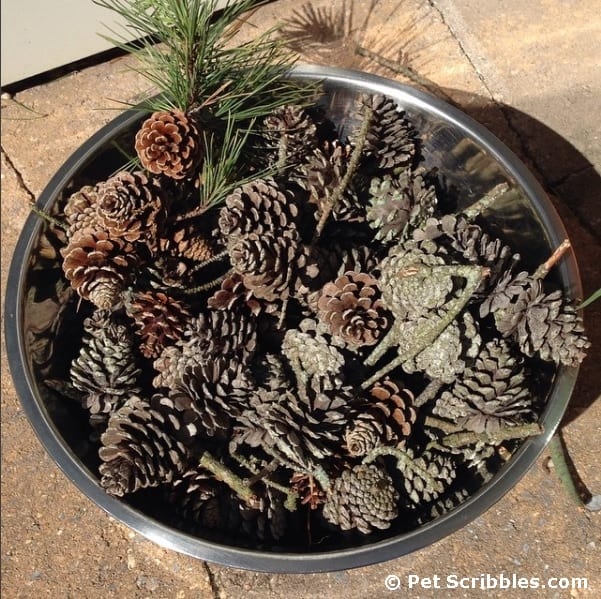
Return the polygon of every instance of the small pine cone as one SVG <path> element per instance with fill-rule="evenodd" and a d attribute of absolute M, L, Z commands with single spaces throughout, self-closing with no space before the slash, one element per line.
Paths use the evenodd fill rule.
<path fill-rule="evenodd" d="M 273 180 L 265 179 L 260 179 L 245 184 L 235 190 L 226 198 L 225 203 L 220 212 L 218 224 L 223 239 L 231 245 L 233 240 L 251 233 L 261 236 L 267 233 L 279 236 L 281 231 L 286 231 L 294 228 L 299 214 L 296 199 L 290 192 L 281 188 Z"/>
<path fill-rule="evenodd" d="M 131 242 L 140 240 L 145 242 L 151 249 L 155 247 L 158 234 L 164 219 L 163 208 L 160 191 L 154 182 L 142 171 L 129 172 L 121 171 L 104 182 L 97 185 L 97 220 L 102 229 L 107 231 L 112 237 L 121 238 Z"/>
<path fill-rule="evenodd" d="M 382 383 L 377 383 L 369 390 L 370 398 L 364 405 L 359 407 L 357 416 L 346 429 L 345 440 L 348 454 L 353 457 L 365 456 L 379 445 L 393 445 L 399 447 L 404 446 L 405 440 L 411 433 L 412 427 L 416 419 L 416 412 L 412 405 L 414 397 L 412 393 L 387 377 Z"/>
<path fill-rule="evenodd" d="M 418 457 L 413 457 L 413 452 L 408 451 L 408 455 L 412 458 L 412 466 L 404 469 L 404 489 L 409 499 L 416 505 L 433 502 L 450 486 L 457 474 L 453 456 L 447 453 L 443 453 L 427 450 Z"/>
<path fill-rule="evenodd" d="M 364 120 L 368 111 L 372 113 L 372 123 L 368 129 L 363 154 L 372 160 L 377 169 L 390 171 L 402 167 L 410 167 L 414 162 L 417 156 L 417 133 L 405 114 L 394 101 L 380 94 L 362 94 L 358 100 L 356 111 L 360 123 Z M 351 136 L 353 142 L 355 136 Z"/>
<path fill-rule="evenodd" d="M 241 275 L 237 274 L 233 274 L 225 277 L 219 290 L 212 295 L 208 300 L 208 306 L 213 309 L 220 310 L 236 311 L 243 308 L 249 311 L 253 316 L 257 316 L 264 309 L 268 313 L 274 311 L 275 305 L 259 301 L 253 294 L 252 291 L 244 287 Z"/>
<path fill-rule="evenodd" d="M 148 400 L 134 395 L 130 397 L 124 405 L 110 417 L 106 431 L 101 436 L 102 447 L 98 450 L 102 462 L 99 468 L 101 476 L 100 484 L 111 495 L 121 496 L 127 493 L 132 493 L 142 488 L 155 487 L 165 482 L 170 482 L 186 468 L 189 458 L 188 451 L 182 443 L 174 439 L 169 430 L 168 422 L 161 412 L 153 408 Z"/>
<path fill-rule="evenodd" d="M 276 109 L 264 119 L 262 134 L 268 149 L 273 164 L 279 163 L 282 151 L 285 156 L 285 165 L 292 166 L 301 161 L 317 144 L 317 129 L 313 120 L 302 106 L 294 105 L 288 105 Z"/>
<path fill-rule="evenodd" d="M 182 338 L 185 327 L 191 316 L 187 306 L 181 302 L 170 297 L 160 292 L 133 292 L 129 291 L 124 294 L 124 303 L 127 314 L 133 319 L 137 327 L 136 332 L 142 339 L 140 349 L 144 356 L 150 358 L 157 358 L 166 346 L 172 345 L 178 340 Z"/>
<path fill-rule="evenodd" d="M 397 176 L 385 175 L 381 178 L 374 178 L 371 183 L 370 190 L 370 204 L 366 214 L 369 226 L 376 230 L 375 238 L 381 241 L 386 242 L 402 238 L 408 227 L 416 227 L 428 219 L 433 213 L 437 203 L 435 188 L 424 180 L 423 171 L 416 171 L 404 170 Z"/>
<path fill-rule="evenodd" d="M 299 325 L 298 329 L 290 329 L 286 332 L 282 345 L 282 352 L 290 364 L 298 380 L 312 379 L 316 377 L 322 378 L 328 375 L 338 375 L 342 370 L 345 364 L 345 357 L 340 350 L 343 344 L 332 340 L 325 326 L 311 319 L 304 319 Z"/>
<path fill-rule="evenodd" d="M 82 404 L 92 414 L 108 414 L 122 405 L 129 395 L 140 393 L 138 381 L 141 371 L 138 367 L 133 351 L 133 341 L 128 327 L 116 321 L 109 310 L 96 310 L 92 316 L 84 320 L 84 332 L 80 352 L 71 364 L 70 373 L 71 381 L 74 387 L 85 393 Z"/>
<path fill-rule="evenodd" d="M 298 472 L 293 474 L 290 480 L 291 489 L 295 491 L 299 495 L 301 505 L 308 505 L 311 510 L 315 510 L 326 501 L 326 493 L 321 488 L 313 476 L 313 475 L 302 472 Z"/>
<path fill-rule="evenodd" d="M 384 307 L 379 295 L 376 279 L 365 273 L 357 273 L 353 271 L 348 271 L 341 277 L 323 287 L 321 295 L 317 305 L 319 319 L 327 325 L 332 334 L 340 337 L 352 347 L 370 346 L 376 344 L 385 331 L 388 325 L 388 321 Z"/>
<path fill-rule="evenodd" d="M 422 372 L 432 379 L 436 379 L 446 383 L 453 383 L 458 376 L 462 374 L 466 366 L 466 361 L 478 355 L 482 341 L 475 321 L 469 312 L 465 311 L 454 321 L 448 325 L 432 343 L 412 359 L 403 363 L 402 368 L 406 373 Z M 407 322 L 404 331 L 406 335 L 410 332 L 418 332 L 422 324 L 427 324 L 429 317 L 422 317 Z"/>
<path fill-rule="evenodd" d="M 62 266 L 66 277 L 75 291 L 83 298 L 89 300 L 100 309 L 110 309 L 120 301 L 121 293 L 127 282 L 137 259 L 130 244 L 122 239 L 111 238 L 106 232 L 84 229 L 76 234 L 61 252 L 63 259 Z"/>
<path fill-rule="evenodd" d="M 179 516 L 188 522 L 197 524 L 201 523 L 203 515 L 203 510 L 207 502 L 218 495 L 220 490 L 220 486 L 210 473 L 199 467 L 188 469 L 177 478 L 171 482 L 167 492 L 167 499 Z"/>
<path fill-rule="evenodd" d="M 325 142 L 321 148 L 316 148 L 305 164 L 301 166 L 302 177 L 299 183 L 310 194 L 309 201 L 317 205 L 316 218 L 320 217 L 324 210 L 328 209 L 332 196 L 341 185 L 347 172 L 353 148 L 349 145 L 336 141 L 332 142 Z M 358 179 L 348 184 L 344 192 L 332 208 L 331 216 L 335 221 L 356 222 L 365 220 L 365 207 L 359 199 L 356 186 Z"/>
<path fill-rule="evenodd" d="M 64 211 L 68 226 L 67 234 L 69 239 L 73 237 L 77 232 L 86 229 L 90 229 L 94 230 L 100 228 L 97 218 L 98 187 L 86 185 L 73 194 L 69 197 L 65 206 Z"/>
<path fill-rule="evenodd" d="M 142 125 L 135 138 L 135 148 L 143 167 L 154 174 L 163 174 L 173 179 L 179 180 L 193 177 L 196 169 L 202 158 L 203 151 L 201 137 L 199 131 L 191 118 L 180 110 L 154 112 Z"/>
<path fill-rule="evenodd" d="M 490 314 L 509 315 L 513 314 L 512 307 L 520 296 L 525 296 L 531 287 L 540 292 L 540 282 L 534 280 L 527 272 L 523 271 L 514 276 L 510 270 L 507 270 L 499 280 L 496 285 L 480 305 L 479 313 L 482 319 Z M 500 334 L 507 335 L 513 333 L 520 317 L 516 319 L 501 319 L 497 324 Z"/>
<path fill-rule="evenodd" d="M 323 515 L 328 522 L 338 526 L 343 530 L 350 530 L 356 528 L 364 534 L 369 534 L 375 529 L 385 530 L 390 527 L 391 523 L 398 515 L 397 504 L 399 497 L 391 478 L 383 468 L 374 464 L 355 466 L 351 469 L 344 470 L 340 476 L 334 480 L 323 507 Z"/>
<path fill-rule="evenodd" d="M 424 513 L 418 517 L 417 521 L 421 524 L 424 524 L 445 514 L 451 511 L 471 497 L 467 489 L 460 489 L 446 495 L 442 496 L 428 506 Z"/>
<path fill-rule="evenodd" d="M 250 233 L 235 240 L 228 248 L 231 263 L 235 273 L 241 275 L 244 286 L 253 292 L 255 297 L 272 302 L 279 300 L 284 301 L 289 298 L 299 275 L 299 270 L 306 265 L 306 258 L 297 233 L 295 229 L 283 231 L 277 238 L 271 234 L 264 234 Z"/>
<path fill-rule="evenodd" d="M 521 361 L 513 355 L 509 346 L 504 340 L 495 339 L 485 344 L 473 365 L 465 369 L 460 379 L 456 380 L 452 388 L 444 392 L 436 400 L 433 410 L 434 414 L 450 420 L 463 427 L 476 433 L 497 431 L 504 426 L 519 424 L 530 417 L 532 413 L 532 404 L 529 390 L 526 384 L 526 377 Z"/>

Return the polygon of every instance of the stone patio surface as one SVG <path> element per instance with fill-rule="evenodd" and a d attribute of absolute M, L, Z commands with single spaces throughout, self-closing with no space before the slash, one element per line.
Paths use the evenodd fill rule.
<path fill-rule="evenodd" d="M 545 451 L 524 478 L 497 504 L 459 531 L 418 552 L 376 565 L 347 571 L 309 575 L 259 574 L 196 560 L 155 545 L 108 516 L 68 481 L 39 443 L 18 402 L 7 365 L 2 334 L 2 545 L 2 597 L 103 598 L 269 598 L 462 597 L 601 597 L 601 513 L 588 511 L 572 502 L 562 486 Z M 523 160 L 547 190 L 567 227 L 580 268 L 586 297 L 601 286 L 601 7 L 599 0 L 382 0 L 314 1 L 306 5 L 290 0 L 277 0 L 260 9 L 245 26 L 242 35 L 250 35 L 277 22 L 306 21 L 311 13 L 338 25 L 346 34 L 304 46 L 301 60 L 366 70 L 420 86 L 455 104 L 489 128 Z M 136 101 L 146 84 L 127 68 L 128 57 L 98 64 L 2 98 L 2 300 L 6 291 L 6 276 L 16 241 L 29 210 L 29 205 L 68 156 L 121 109 L 113 100 Z M 601 493 L 601 404 L 598 400 L 601 387 L 601 301 L 588 307 L 584 316 L 593 346 L 584 364 L 561 433 L 580 477 L 592 495 Z M 474 577 L 488 573 L 546 580 L 550 577 L 588 577 L 588 589 L 543 590 L 407 589 L 410 575 Z M 387 591 L 385 578 L 398 575 L 402 589 Z M 409 65 L 416 75 L 409 82 L 394 64 Z M 375 62 L 366 57 L 372 52 L 386 59 Z"/>

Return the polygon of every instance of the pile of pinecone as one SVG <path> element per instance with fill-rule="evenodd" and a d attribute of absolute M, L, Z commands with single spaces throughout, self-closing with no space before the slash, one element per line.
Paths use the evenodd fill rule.
<path fill-rule="evenodd" d="M 248 543 L 302 544 L 293 534 L 311 529 L 314 535 L 336 536 L 336 530 L 409 530 L 453 508 L 491 476 L 512 450 L 512 431 L 536 423 L 543 400 L 532 386 L 542 360 L 573 367 L 581 361 L 588 345 L 578 312 L 559 290 L 547 291 L 541 276 L 518 270 L 519 256 L 502 240 L 487 231 L 484 219 L 474 212 L 444 213 L 453 200 L 442 184 L 441 173 L 424 169 L 419 133 L 394 101 L 379 95 L 361 95 L 349 116 L 352 132 L 343 138 L 320 107 L 286 106 L 269 116 L 253 135 L 244 167 L 246 178 L 217 208 L 198 207 L 206 149 L 198 116 L 174 110 L 155 113 L 143 122 L 134 142 L 139 165 L 79 190 L 67 199 L 68 240 L 62 251 L 64 274 L 79 297 L 85 318 L 82 345 L 70 368 L 70 390 L 89 415 L 90 437 L 98 445 L 100 484 L 111 494 L 153 493 L 153 502 L 168 502 L 171 524 L 205 537 L 213 531 L 246 536 Z"/>

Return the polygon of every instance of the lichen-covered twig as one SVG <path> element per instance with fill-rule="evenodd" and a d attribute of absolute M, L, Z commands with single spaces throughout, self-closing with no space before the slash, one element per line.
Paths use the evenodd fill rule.
<path fill-rule="evenodd" d="M 509 192 L 509 186 L 507 183 L 503 183 L 496 186 L 481 198 L 460 212 L 470 220 L 475 218 L 491 206 L 503 195 Z"/>
<path fill-rule="evenodd" d="M 214 458 L 211 454 L 205 451 L 200 458 L 199 465 L 212 473 L 216 479 L 226 484 L 242 500 L 250 507 L 254 509 L 261 509 L 261 501 L 245 482 L 243 479 L 238 476 L 222 463 Z"/>
<path fill-rule="evenodd" d="M 444 383 L 437 379 L 433 379 L 435 380 L 430 381 L 423 391 L 414 399 L 412 405 L 417 408 L 424 405 L 436 397 L 438 393 L 442 387 Z"/>
<path fill-rule="evenodd" d="M 539 423 L 530 423 L 521 425 L 504 427 L 497 431 L 488 433 L 462 432 L 453 433 L 444 437 L 439 441 L 441 445 L 451 448 L 456 448 L 479 443 L 494 445 L 510 440 L 520 439 L 538 435 L 542 433 L 544 429 Z"/>

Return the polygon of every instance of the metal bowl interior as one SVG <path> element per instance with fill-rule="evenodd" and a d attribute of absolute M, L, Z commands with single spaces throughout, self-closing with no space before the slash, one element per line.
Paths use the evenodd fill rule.
<path fill-rule="evenodd" d="M 94 464 L 86 458 L 81 429 L 63 397 L 47 388 L 44 379 L 53 337 L 65 325 L 77 326 L 75 317 L 62 308 L 56 300 L 62 278 L 60 263 L 47 249 L 43 222 L 33 215 L 26 222 L 15 251 L 8 278 L 5 311 L 7 353 L 16 390 L 29 419 L 42 444 L 64 473 L 81 491 L 113 517 L 160 545 L 198 558 L 236 567 L 269 572 L 315 572 L 340 570 L 372 564 L 407 554 L 437 541 L 472 521 L 499 500 L 529 469 L 549 441 L 564 413 L 577 377 L 577 369 L 559 368 L 551 377 L 545 405 L 540 418 L 544 434 L 524 441 L 493 478 L 452 511 L 410 532 L 392 528 L 382 534 L 312 552 L 297 552 L 284 547 L 252 548 L 190 535 L 162 523 L 159 510 L 147 510 L 145 504 L 111 497 L 99 486 Z M 326 93 L 324 99 L 329 113 L 342 128 L 348 126 L 347 108 L 360 92 L 382 93 L 396 100 L 420 131 L 426 167 L 438 167 L 450 184 L 462 190 L 461 201 L 468 205 L 500 182 L 508 182 L 513 192 L 486 215 L 522 255 L 524 267 L 533 269 L 567 236 L 560 219 L 542 189 L 516 156 L 489 132 L 461 112 L 435 97 L 379 77 L 345 70 L 309 66 L 295 69 L 291 76 L 302 79 L 323 81 Z M 61 202 L 75 189 L 107 177 L 122 164 L 113 142 L 129 143 L 141 113 L 131 110 L 119 116 L 80 147 L 57 172 L 40 197 L 38 206 L 49 211 L 60 209 Z M 570 254 L 552 274 L 570 297 L 581 296 L 580 280 L 574 257 Z M 71 352 L 67 344 L 58 351 Z"/>

